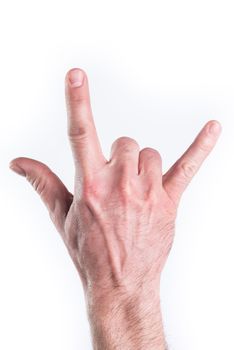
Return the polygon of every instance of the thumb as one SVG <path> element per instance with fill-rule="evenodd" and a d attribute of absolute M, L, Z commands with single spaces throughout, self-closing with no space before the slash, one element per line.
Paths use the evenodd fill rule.
<path fill-rule="evenodd" d="M 62 233 L 64 230 L 65 219 L 73 199 L 73 195 L 69 192 L 65 186 L 56 174 L 52 172 L 48 166 L 39 161 L 32 159 L 23 157 L 19 157 L 12 160 L 9 165 L 10 169 L 11 169 L 20 175 L 25 176 L 26 178 L 40 196 L 47 208 L 50 216 L 54 224 L 59 232 Z"/>

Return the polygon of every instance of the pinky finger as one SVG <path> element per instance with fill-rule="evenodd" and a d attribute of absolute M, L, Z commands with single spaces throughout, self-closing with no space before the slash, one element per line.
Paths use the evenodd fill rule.
<path fill-rule="evenodd" d="M 199 169 L 203 162 L 215 146 L 222 129 L 220 123 L 215 120 L 211 120 L 204 126 L 188 149 L 182 155 L 163 176 L 163 184 L 164 188 L 175 204 L 178 204 L 181 196 L 188 185 L 192 179 Z"/>

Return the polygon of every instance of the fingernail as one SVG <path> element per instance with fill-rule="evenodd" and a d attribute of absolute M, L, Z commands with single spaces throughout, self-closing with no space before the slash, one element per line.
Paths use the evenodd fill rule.
<path fill-rule="evenodd" d="M 69 80 L 72 88 L 73 87 L 78 87 L 82 86 L 84 77 L 84 75 L 82 71 L 83 70 L 78 69 L 74 69 L 69 72 Z"/>
<path fill-rule="evenodd" d="M 209 127 L 209 131 L 211 134 L 218 135 L 220 133 L 221 129 L 221 125 L 217 122 L 213 122 Z"/>
<path fill-rule="evenodd" d="M 24 170 L 22 168 L 15 164 L 10 163 L 9 166 L 9 168 L 18 174 L 24 176 L 26 176 L 26 174 Z"/>

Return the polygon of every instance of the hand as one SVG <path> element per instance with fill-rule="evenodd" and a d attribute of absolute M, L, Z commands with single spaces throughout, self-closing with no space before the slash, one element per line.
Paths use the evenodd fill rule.
<path fill-rule="evenodd" d="M 81 278 L 87 300 L 111 300 L 106 296 L 123 298 L 147 291 L 159 290 L 160 275 L 172 245 L 174 235 L 176 214 L 181 196 L 195 174 L 216 143 L 221 130 L 220 123 L 212 120 L 205 125 L 187 150 L 163 176 L 161 155 L 155 149 L 149 148 L 140 149 L 136 141 L 128 137 L 120 137 L 112 144 L 110 159 L 106 160 L 101 149 L 93 119 L 90 102 L 87 76 L 83 70 L 73 69 L 66 74 L 65 82 L 68 122 L 68 135 L 71 145 L 75 166 L 75 179 L 74 194 L 72 195 L 58 177 L 44 164 L 35 160 L 22 157 L 12 160 L 10 165 L 11 169 L 25 176 L 38 192 L 48 209 L 51 219 L 61 235 Z"/>

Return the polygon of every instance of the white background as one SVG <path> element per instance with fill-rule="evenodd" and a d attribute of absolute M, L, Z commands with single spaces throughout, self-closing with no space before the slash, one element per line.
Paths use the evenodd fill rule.
<path fill-rule="evenodd" d="M 108 157 L 111 144 L 115 138 L 125 135 L 135 138 L 142 148 L 148 146 L 156 148 L 162 155 L 164 172 L 184 152 L 204 124 L 211 119 L 218 119 L 223 127 L 223 132 L 215 148 L 193 180 L 183 197 L 178 214 L 176 235 L 173 247 L 162 276 L 161 297 L 165 331 L 170 350 L 207 350 L 234 349 L 233 327 L 234 301 L 233 273 L 234 269 L 233 189 L 234 111 L 234 52 L 233 48 L 234 16 L 233 1 L 197 0 L 129 1 L 78 0 L 48 1 L 10 0 L 0 4 L 0 43 L 1 47 L 0 66 L 0 110 L 1 126 L 0 149 L 1 219 L 0 254 L 0 348 L 6 350 L 22 349 L 27 350 L 90 350 L 91 344 L 81 282 L 63 243 L 55 229 L 43 204 L 37 194 L 24 178 L 17 175 L 7 168 L 10 160 L 19 156 L 31 157 L 46 163 L 55 171 L 72 191 L 74 171 L 70 148 L 66 134 L 66 116 L 64 92 L 64 78 L 67 71 L 74 67 L 81 67 L 88 73 L 93 112 L 104 153 Z"/>

